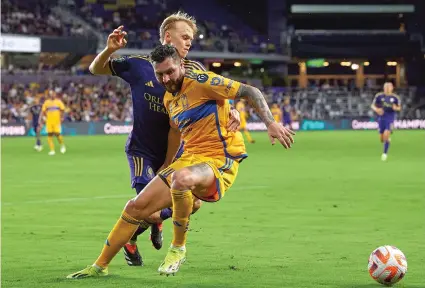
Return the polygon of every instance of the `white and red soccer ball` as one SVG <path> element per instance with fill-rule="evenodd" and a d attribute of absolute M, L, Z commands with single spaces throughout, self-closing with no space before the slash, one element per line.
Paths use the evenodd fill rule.
<path fill-rule="evenodd" d="M 407 261 L 405 256 L 402 251 L 395 247 L 386 245 L 379 247 L 373 251 L 370 255 L 368 263 L 368 270 L 371 277 L 378 282 L 385 285 L 391 285 L 396 283 L 402 279 L 405 275 L 407 271 Z"/>

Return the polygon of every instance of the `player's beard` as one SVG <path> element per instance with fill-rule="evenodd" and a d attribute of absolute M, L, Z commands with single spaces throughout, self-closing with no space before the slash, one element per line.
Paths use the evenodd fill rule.
<path fill-rule="evenodd" d="M 179 92 L 181 89 L 183 82 L 184 75 L 183 75 L 175 81 L 170 80 L 166 85 L 165 83 L 165 87 L 168 92 L 173 93 Z"/>

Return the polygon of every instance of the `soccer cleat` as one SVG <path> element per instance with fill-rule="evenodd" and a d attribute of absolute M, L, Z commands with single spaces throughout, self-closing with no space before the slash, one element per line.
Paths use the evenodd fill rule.
<path fill-rule="evenodd" d="M 60 151 L 63 155 L 66 151 L 66 148 L 63 144 L 60 149 Z"/>
<path fill-rule="evenodd" d="M 100 269 L 91 265 L 89 266 L 88 266 L 84 269 L 80 271 L 74 273 L 67 276 L 66 278 L 71 279 L 75 279 L 91 277 L 96 277 L 107 276 L 108 274 L 108 268 Z"/>
<path fill-rule="evenodd" d="M 138 249 L 137 245 L 133 245 L 128 243 L 126 244 L 125 244 L 123 248 L 124 252 L 124 255 L 128 265 L 131 266 L 143 266 L 143 261 Z"/>
<path fill-rule="evenodd" d="M 51 156 L 55 155 L 55 151 L 49 151 L 48 155 Z"/>
<path fill-rule="evenodd" d="M 35 145 L 34 148 L 37 152 L 39 152 L 43 150 L 43 147 L 40 145 Z"/>
<path fill-rule="evenodd" d="M 162 263 L 158 269 L 158 272 L 162 275 L 174 275 L 178 272 L 181 265 L 182 264 L 186 261 L 186 249 L 184 248 L 178 248 L 170 247 L 167 254 L 165 259 Z"/>
<path fill-rule="evenodd" d="M 381 159 L 382 161 L 386 161 L 387 159 L 387 154 L 382 154 Z"/>
<path fill-rule="evenodd" d="M 151 225 L 151 230 L 150 239 L 155 249 L 159 250 L 162 248 L 163 240 L 162 227 L 162 223 L 157 223 L 159 224 L 155 224 Z"/>

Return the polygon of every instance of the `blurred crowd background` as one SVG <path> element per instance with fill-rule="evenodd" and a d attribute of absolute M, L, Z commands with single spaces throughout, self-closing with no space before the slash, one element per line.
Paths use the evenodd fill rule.
<path fill-rule="evenodd" d="M 405 119 L 425 119 L 425 45 L 424 41 L 425 25 L 422 20 L 425 4 L 420 1 L 280 1 L 269 0 L 264 3 L 246 3 L 242 1 L 194 0 L 5 0 L 1 4 L 1 31 L 3 37 L 1 99 L 1 123 L 25 123 L 29 116 L 29 107 L 43 100 L 51 90 L 66 104 L 66 121 L 108 121 L 112 120 L 132 122 L 131 91 L 125 82 L 115 77 L 99 77 L 88 74 L 88 66 L 105 44 L 107 35 L 119 25 L 124 25 L 128 35 L 128 45 L 120 55 L 144 54 L 159 43 L 158 29 L 163 19 L 171 13 L 181 10 L 195 16 L 199 27 L 199 32 L 189 54 L 190 58 L 200 61 L 210 70 L 260 88 L 269 102 L 281 105 L 284 97 L 290 97 L 293 120 L 303 119 L 374 118 L 370 105 L 375 94 L 380 91 L 385 80 L 393 82 L 402 100 L 403 110 L 398 117 Z M 342 5 L 384 5 L 405 4 L 404 9 L 386 13 L 373 12 L 338 12 Z M 37 51 L 27 51 L 25 45 L 21 46 L 17 35 L 25 37 L 39 37 L 41 44 Z M 313 11 L 318 4 L 333 4 L 335 11 L 323 13 Z M 250 108 L 249 121 L 259 121 L 258 117 Z"/>

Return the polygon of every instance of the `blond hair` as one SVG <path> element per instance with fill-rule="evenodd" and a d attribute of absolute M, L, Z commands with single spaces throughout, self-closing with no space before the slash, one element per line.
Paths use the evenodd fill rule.
<path fill-rule="evenodd" d="M 164 40 L 165 34 L 168 30 L 174 28 L 175 23 L 179 21 L 182 21 L 186 23 L 190 26 L 193 31 L 194 35 L 197 33 L 198 29 L 197 27 L 195 18 L 182 11 L 178 11 L 177 13 L 174 13 L 167 17 L 162 23 L 159 30 L 160 34 L 160 38 L 161 44 Z"/>

